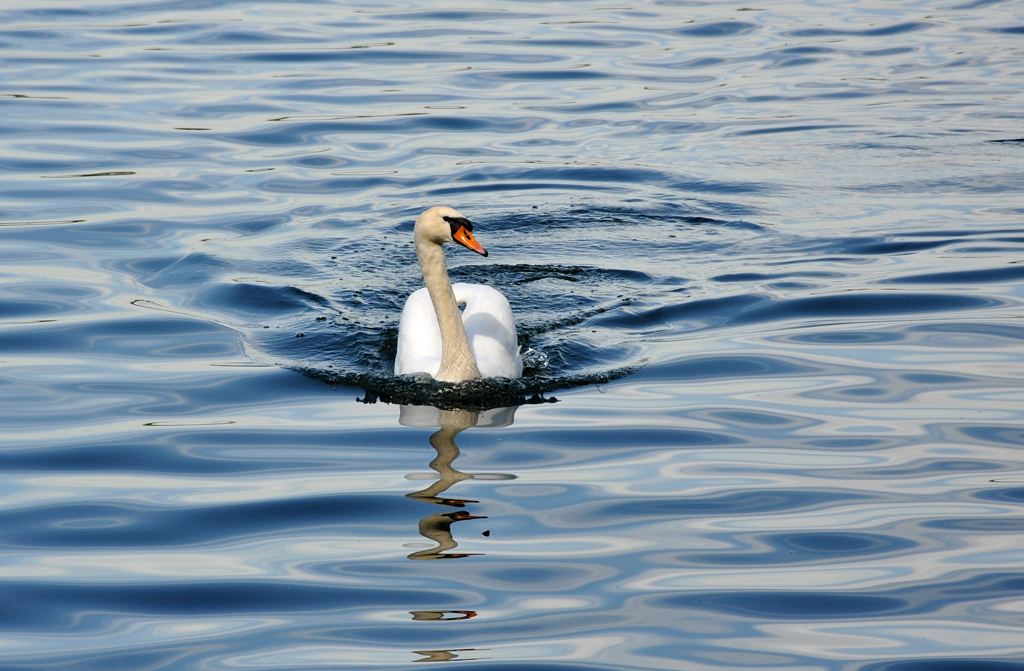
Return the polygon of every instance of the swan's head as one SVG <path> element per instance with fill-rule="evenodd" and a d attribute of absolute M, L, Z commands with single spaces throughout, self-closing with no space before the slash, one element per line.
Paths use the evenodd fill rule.
<path fill-rule="evenodd" d="M 420 215 L 415 223 L 414 238 L 418 245 L 421 241 L 441 245 L 448 242 L 455 242 L 473 251 L 486 257 L 488 253 L 475 239 L 472 234 L 473 225 L 470 221 L 454 209 L 446 206 L 437 206 L 427 210 Z"/>

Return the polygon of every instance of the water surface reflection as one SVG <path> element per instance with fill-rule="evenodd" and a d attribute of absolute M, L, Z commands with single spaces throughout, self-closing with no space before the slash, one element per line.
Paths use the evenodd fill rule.
<path fill-rule="evenodd" d="M 4 75 L 0 108 L 0 667 L 15 669 L 416 669 L 414 662 L 470 661 L 459 670 L 796 669 L 851 671 L 1021 668 L 1024 595 L 1020 535 L 1024 528 L 1024 263 L 1020 2 L 777 2 L 769 6 L 648 0 L 633 3 L 465 2 L 424 12 L 421 3 L 242 2 L 33 0 L 0 6 Z M 539 352 L 528 375 L 475 409 L 530 403 L 510 417 L 407 408 L 398 427 L 393 406 L 354 404 L 353 396 L 462 409 L 471 405 L 391 376 L 399 311 L 420 280 L 410 239 L 416 214 L 442 201 L 473 215 L 494 258 L 453 260 L 451 278 L 498 287 L 512 302 L 524 346 Z M 599 389 L 578 386 L 618 372 L 637 371 Z"/>
<path fill-rule="evenodd" d="M 455 469 L 452 463 L 461 455 L 454 438 L 460 433 L 472 427 L 499 428 L 512 425 L 517 407 L 498 408 L 480 412 L 461 410 L 446 410 L 423 406 L 402 406 L 399 421 L 406 426 L 439 426 L 438 430 L 428 440 L 438 455 L 429 464 L 437 475 L 437 480 L 427 488 L 405 495 L 409 498 L 437 505 L 461 508 L 479 501 L 441 496 L 457 483 L 471 479 L 504 481 L 516 479 L 516 475 L 504 473 L 488 473 L 468 474 Z M 486 516 L 472 514 L 464 509 L 450 512 L 436 513 L 423 518 L 418 525 L 420 535 L 437 544 L 412 553 L 407 558 L 415 560 L 431 560 L 464 558 L 478 553 L 458 553 L 448 552 L 458 547 L 451 530 L 453 523 L 474 519 L 486 519 Z M 413 473 L 406 477 L 411 480 L 434 478 L 434 473 Z"/>
<path fill-rule="evenodd" d="M 493 409 L 482 412 L 459 410 L 444 410 L 431 407 L 406 405 L 401 408 L 399 422 L 407 426 L 439 426 L 438 430 L 428 439 L 438 455 L 429 464 L 437 476 L 436 482 L 421 490 L 407 494 L 408 498 L 436 505 L 461 508 L 479 501 L 468 499 L 443 496 L 448 489 L 465 480 L 480 479 L 504 481 L 517 479 L 515 475 L 503 473 L 486 473 L 470 474 L 457 470 L 452 464 L 461 455 L 454 438 L 461 432 L 474 427 L 487 428 L 500 428 L 512 425 L 517 406 Z M 457 522 L 475 519 L 487 519 L 482 515 L 474 515 L 465 510 L 430 514 L 419 521 L 418 530 L 420 535 L 436 544 L 407 555 L 409 560 L 433 560 L 458 559 L 481 554 L 452 552 L 459 546 L 452 533 L 452 525 Z M 468 620 L 479 615 L 476 610 L 410 610 L 413 621 L 447 621 Z M 475 649 L 450 649 L 413 651 L 425 657 L 414 661 L 421 662 L 468 661 L 461 654 Z M 413 473 L 406 477 L 412 481 L 434 477 L 429 473 Z M 489 530 L 482 533 L 489 537 Z"/>

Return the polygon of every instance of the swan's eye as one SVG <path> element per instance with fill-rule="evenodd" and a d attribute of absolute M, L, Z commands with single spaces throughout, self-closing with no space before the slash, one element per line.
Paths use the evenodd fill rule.
<path fill-rule="evenodd" d="M 473 228 L 472 224 L 468 219 L 461 217 L 454 217 L 444 216 L 443 219 L 449 224 L 453 238 L 459 229 L 464 227 L 467 231 L 472 232 Z"/>

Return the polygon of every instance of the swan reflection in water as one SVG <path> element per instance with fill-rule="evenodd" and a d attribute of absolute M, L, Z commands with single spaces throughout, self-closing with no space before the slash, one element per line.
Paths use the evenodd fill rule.
<path fill-rule="evenodd" d="M 438 455 L 429 464 L 435 473 L 411 474 L 406 477 L 411 480 L 436 479 L 431 485 L 419 491 L 407 494 L 409 498 L 437 505 L 458 508 L 477 502 L 473 500 L 441 496 L 456 484 L 468 479 L 489 480 L 512 480 L 517 477 L 511 474 L 493 473 L 468 474 L 454 469 L 453 464 L 460 454 L 454 439 L 459 433 L 472 427 L 485 428 L 498 428 L 512 425 L 517 406 L 477 412 L 459 410 L 441 410 L 426 406 L 402 406 L 399 420 L 402 425 L 419 427 L 434 426 L 440 427 L 428 440 Z M 486 516 L 474 515 L 465 510 L 457 510 L 429 515 L 421 520 L 418 527 L 420 535 L 437 545 L 407 555 L 410 560 L 432 560 L 464 558 L 478 553 L 465 553 L 449 552 L 459 546 L 453 537 L 451 527 L 457 522 L 474 519 L 486 519 Z"/>
<path fill-rule="evenodd" d="M 413 660 L 415 662 L 435 662 L 458 661 L 474 661 L 484 658 L 470 657 L 462 657 L 457 653 L 470 652 L 474 652 L 478 649 L 470 648 L 464 649 L 442 650 L 429 650 L 415 651 L 413 653 L 425 656 L 424 658 Z"/>
<path fill-rule="evenodd" d="M 440 506 L 461 509 L 427 515 L 419 523 L 418 528 L 420 535 L 436 544 L 408 555 L 409 560 L 432 560 L 465 558 L 479 553 L 450 552 L 458 547 L 451 530 L 453 523 L 473 519 L 486 519 L 486 516 L 471 514 L 463 508 L 478 501 L 444 495 L 451 487 L 466 480 L 514 480 L 516 475 L 496 473 L 465 473 L 454 468 L 453 463 L 461 455 L 454 438 L 468 428 L 500 428 L 512 425 L 517 406 L 478 412 L 458 410 L 440 410 L 433 407 L 402 405 L 399 420 L 402 425 L 417 427 L 440 427 L 428 440 L 438 455 L 429 464 L 434 473 L 416 473 L 406 476 L 411 480 L 435 480 L 432 484 L 418 491 L 407 494 L 408 498 Z M 412 651 L 422 657 L 414 662 L 433 662 L 466 661 L 485 659 L 481 657 L 467 657 L 466 653 L 478 653 L 482 651 L 472 648 L 445 649 Z M 478 614 L 472 610 L 410 610 L 413 620 L 439 622 L 473 619 Z M 482 533 L 488 537 L 489 530 Z"/>

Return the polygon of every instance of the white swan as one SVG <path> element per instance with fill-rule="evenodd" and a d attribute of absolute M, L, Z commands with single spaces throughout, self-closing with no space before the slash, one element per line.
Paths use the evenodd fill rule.
<path fill-rule="evenodd" d="M 460 283 L 450 284 L 442 244 L 453 241 L 484 256 L 488 253 L 472 236 L 472 223 L 454 209 L 441 206 L 428 209 L 418 217 L 414 230 L 415 248 L 426 287 L 411 294 L 404 307 L 400 321 L 395 369 L 396 375 L 426 372 L 439 381 L 460 382 L 483 377 L 520 378 L 523 366 L 518 346 L 514 318 L 507 299 L 498 291 L 488 286 Z M 466 308 L 460 314 L 459 305 L 464 303 Z"/>

